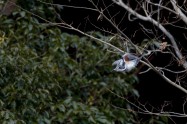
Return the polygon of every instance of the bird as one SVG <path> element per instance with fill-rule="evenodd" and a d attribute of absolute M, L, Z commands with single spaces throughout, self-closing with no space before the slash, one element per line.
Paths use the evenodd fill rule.
<path fill-rule="evenodd" d="M 114 71 L 121 72 L 129 72 L 135 68 L 136 68 L 136 67 L 140 60 L 143 56 L 139 57 L 131 54 L 132 53 L 125 53 L 122 57 L 121 59 L 117 60 L 112 64 L 113 66 L 116 65 L 116 68 L 115 66 Z"/>

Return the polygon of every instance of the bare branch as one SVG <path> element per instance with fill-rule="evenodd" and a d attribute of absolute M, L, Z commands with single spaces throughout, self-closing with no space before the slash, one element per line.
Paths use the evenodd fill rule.
<path fill-rule="evenodd" d="M 173 117 L 187 117 L 187 115 L 185 114 L 173 112 L 166 112 L 162 111 L 157 113 L 151 111 L 146 108 L 145 105 L 138 106 L 130 101 L 126 98 L 117 94 L 111 90 L 107 88 L 106 88 L 109 92 L 118 97 L 126 101 L 132 105 L 137 109 L 139 110 L 137 111 L 136 111 L 132 109 L 128 110 L 130 109 L 126 109 L 119 107 L 118 107 L 112 104 L 113 107 L 119 109 L 125 110 L 126 112 L 126 110 L 137 113 L 152 115 L 162 116 Z"/>
<path fill-rule="evenodd" d="M 176 0 L 170 0 L 173 6 L 173 7 L 175 10 L 178 16 L 183 20 L 186 25 L 187 23 L 187 17 L 186 16 L 180 9 L 177 5 L 177 4 Z"/>
<path fill-rule="evenodd" d="M 144 21 L 148 21 L 150 22 L 159 28 L 170 40 L 177 56 L 179 59 L 179 61 L 183 59 L 184 58 L 180 51 L 176 42 L 172 34 L 168 31 L 159 23 L 157 22 L 159 21 L 154 20 L 150 15 L 149 16 L 147 12 L 144 7 L 144 11 L 146 15 L 147 16 L 143 16 L 141 15 L 125 4 L 124 3 L 122 0 L 113 0 L 113 2 L 127 10 L 127 11 L 135 16 L 140 19 Z M 182 64 L 185 69 L 187 69 L 187 63 L 185 60 L 183 64 Z"/>

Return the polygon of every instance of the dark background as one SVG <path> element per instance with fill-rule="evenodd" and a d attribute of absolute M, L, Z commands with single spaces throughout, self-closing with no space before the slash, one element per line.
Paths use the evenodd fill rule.
<path fill-rule="evenodd" d="M 173 111 L 183 113 L 182 109 L 185 98 L 186 100 L 186 95 L 182 92 L 165 81 L 153 71 L 149 71 L 149 72 L 144 74 L 138 75 L 139 83 L 136 87 L 140 94 L 140 98 L 137 100 L 144 104 L 148 103 L 147 107 L 149 107 L 149 104 L 158 109 L 161 109 L 163 105 L 168 105 L 163 109 L 166 111 Z M 71 23 L 74 27 L 78 27 L 81 31 L 102 31 L 96 27 L 117 33 L 116 29 L 108 22 L 104 19 L 98 20 L 99 13 L 88 10 L 65 7 L 64 6 L 61 12 L 61 18 L 67 22 L 67 23 Z M 115 22 L 118 24 L 123 16 L 125 16 L 123 22 L 118 26 L 133 42 L 138 43 L 142 41 L 143 39 L 148 38 L 140 29 L 139 23 L 144 24 L 145 27 L 149 27 L 155 28 L 148 22 L 144 22 L 137 20 L 132 22 L 128 21 L 127 14 L 125 10 L 118 6 L 114 5 L 108 10 L 111 15 L 115 15 L 118 11 L 120 13 L 115 16 Z M 172 33 L 176 40 L 176 41 L 180 41 L 179 47 L 183 47 L 184 51 L 183 52 L 186 56 L 187 42 L 185 38 L 183 34 L 186 34 L 186 30 L 179 28 L 175 28 L 169 25 L 164 26 Z M 164 66 L 168 64 L 171 60 L 171 56 L 164 54 L 158 54 L 152 56 L 150 60 L 153 65 Z M 90 7 L 94 8 L 92 4 L 86 0 L 75 0 L 67 1 L 69 0 L 64 0 L 60 2 L 56 0 L 55 3 L 66 5 Z M 104 2 L 100 2 L 97 7 L 100 9 L 105 9 L 104 3 L 106 6 L 111 4 L 111 0 L 105 0 Z M 171 118 L 177 123 L 187 122 L 187 118 Z M 154 35 L 163 36 L 158 39 L 162 40 L 164 37 L 167 42 L 171 42 L 158 30 Z M 169 73 L 165 73 L 169 78 L 174 80 L 177 76 Z M 73 34 L 77 34 L 79 33 L 65 29 L 61 29 L 67 32 Z M 170 68 L 175 69 L 179 68 L 182 70 L 176 63 Z M 183 27 L 183 23 L 179 22 L 176 24 Z M 140 115 L 142 118 L 146 118 L 148 115 L 144 116 Z M 148 35 L 151 37 L 149 38 L 154 38 L 155 36 Z M 103 33 L 103 35 L 108 35 L 107 33 Z M 143 66 L 142 70 L 145 68 Z M 187 108 L 187 106 L 184 107 Z"/>

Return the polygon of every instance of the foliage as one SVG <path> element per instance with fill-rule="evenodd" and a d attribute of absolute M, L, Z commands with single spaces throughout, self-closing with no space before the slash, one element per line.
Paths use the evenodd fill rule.
<path fill-rule="evenodd" d="M 0 21 L 0 73 L 0 123 L 31 123 L 29 124 L 36 123 L 55 123 L 74 124 L 78 123 L 82 124 L 95 123 L 108 124 L 121 123 L 125 124 L 136 123 L 137 114 L 114 108 L 112 105 L 131 109 L 130 104 L 111 93 L 108 89 L 109 89 L 121 96 L 126 96 L 129 94 L 138 95 L 133 86 L 137 79 L 132 75 L 125 75 L 121 73 L 116 73 L 112 71 L 111 64 L 115 55 L 112 53 L 106 52 L 107 47 L 88 38 L 65 33 L 60 29 L 38 21 L 38 19 L 23 11 L 15 12 L 9 17 L 1 16 Z"/>
<path fill-rule="evenodd" d="M 36 19 L 28 15 L 25 17 L 21 15 L 25 12 L 21 12 L 19 13 L 14 13 L 15 19 L 1 19 L 1 32 L 5 32 L 5 38 L 1 41 L 0 50 L 0 76 L 1 118 L 2 122 L 9 122 L 13 121 L 23 123 L 42 123 L 58 122 L 81 123 L 113 123 L 118 120 L 122 122 L 127 121 L 132 122 L 132 115 L 122 112 L 111 107 L 110 104 L 114 104 L 118 103 L 122 106 L 126 105 L 125 101 L 119 99 L 108 92 L 106 88 L 112 89 L 112 90 L 121 95 L 127 95 L 128 92 L 132 90 L 132 85 L 134 78 L 131 76 L 127 77 L 125 81 L 123 78 L 124 74 L 119 74 L 120 76 L 115 75 L 112 71 L 111 65 L 112 61 L 109 53 L 101 51 L 103 46 L 84 37 L 80 37 L 63 33 L 57 28 L 51 27 L 44 24 L 40 24 Z"/>

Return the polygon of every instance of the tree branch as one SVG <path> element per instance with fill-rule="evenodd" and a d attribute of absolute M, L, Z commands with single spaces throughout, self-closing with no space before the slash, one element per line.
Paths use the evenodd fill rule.
<path fill-rule="evenodd" d="M 143 16 L 138 13 L 130 8 L 130 7 L 125 4 L 124 3 L 122 0 L 113 0 L 113 2 L 122 7 L 130 13 L 140 19 L 144 21 L 148 21 L 150 22 L 159 28 L 170 40 L 176 54 L 179 60 L 177 61 L 180 61 L 184 59 L 183 55 L 181 53 L 175 40 L 171 33 L 168 31 L 159 23 L 150 16 L 147 14 L 145 8 L 144 10 L 147 16 Z M 185 69 L 186 71 L 187 69 L 187 61 L 184 61 L 182 64 Z"/>
<path fill-rule="evenodd" d="M 187 23 L 187 17 L 186 16 L 180 9 L 177 5 L 177 4 L 176 0 L 170 0 L 172 4 L 172 5 L 176 12 L 179 17 L 183 20 L 186 25 Z"/>

